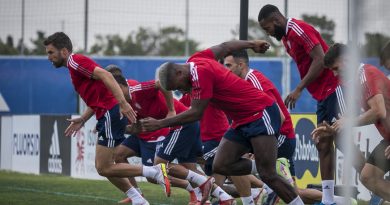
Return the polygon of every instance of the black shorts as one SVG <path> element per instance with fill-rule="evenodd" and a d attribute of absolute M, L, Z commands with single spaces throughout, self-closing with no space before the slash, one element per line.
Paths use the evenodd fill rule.
<path fill-rule="evenodd" d="M 128 119 L 125 117 L 121 117 L 119 106 L 117 103 L 112 109 L 107 111 L 104 115 L 104 116 L 99 119 L 96 126 L 96 130 L 98 131 L 98 144 L 107 147 L 112 148 L 117 146 L 122 143 L 122 142 L 125 138 L 124 134 L 125 132 L 126 126 L 128 123 Z"/>
<path fill-rule="evenodd" d="M 385 149 L 390 145 L 390 141 L 386 140 L 382 140 L 373 150 L 368 158 L 367 163 L 371 164 L 379 168 L 385 172 L 386 174 L 389 170 L 390 172 L 390 159 L 387 159 L 385 156 Z"/>
<path fill-rule="evenodd" d="M 346 107 L 344 99 L 344 95 L 341 86 L 338 86 L 335 91 L 326 98 L 324 100 L 320 101 L 317 102 L 317 109 L 316 113 L 317 117 L 317 124 L 319 124 L 325 121 L 329 124 L 332 124 L 338 119 L 345 113 Z"/>

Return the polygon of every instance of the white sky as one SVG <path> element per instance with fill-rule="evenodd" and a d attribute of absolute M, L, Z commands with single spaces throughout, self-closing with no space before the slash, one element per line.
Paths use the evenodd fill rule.
<path fill-rule="evenodd" d="M 88 46 L 93 45 L 96 34 L 119 34 L 124 37 L 130 32 L 134 31 L 141 26 L 155 29 L 172 25 L 185 29 L 185 0 L 89 0 L 89 25 Z M 84 48 L 84 0 L 69 0 L 65 1 L 55 0 L 25 0 L 25 42 L 32 38 L 35 38 L 37 30 L 45 31 L 47 35 L 62 30 L 70 36 L 76 48 Z M 233 38 L 231 30 L 236 28 L 239 22 L 239 14 L 240 0 L 189 0 L 190 6 L 189 37 L 201 43 L 201 47 L 207 47 Z M 303 13 L 325 15 L 336 22 L 335 41 L 346 42 L 347 38 L 347 0 L 289 0 L 288 7 L 288 16 L 300 19 Z M 365 2 L 363 14 L 364 31 L 379 32 L 390 35 L 390 24 L 384 22 L 390 22 L 390 0 L 371 0 Z M 0 0 L 0 37 L 3 41 L 8 34 L 19 40 L 21 36 L 21 0 Z M 280 10 L 284 11 L 284 0 L 249 0 L 249 18 L 257 19 L 258 12 L 263 5 L 270 3 L 278 6 Z M 359 35 L 363 36 L 363 32 Z"/>

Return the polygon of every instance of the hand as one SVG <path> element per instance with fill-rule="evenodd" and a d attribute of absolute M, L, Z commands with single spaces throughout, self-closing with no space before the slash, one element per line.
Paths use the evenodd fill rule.
<path fill-rule="evenodd" d="M 311 133 L 313 141 L 317 144 L 321 139 L 321 138 L 325 137 L 329 137 L 334 136 L 337 134 L 337 131 L 331 126 L 326 122 L 324 121 L 322 125 L 320 125 L 315 129 Z"/>
<path fill-rule="evenodd" d="M 298 100 L 301 94 L 301 91 L 299 89 L 295 89 L 293 92 L 288 95 L 284 101 L 284 103 L 286 106 L 286 107 L 291 109 L 295 108 L 296 101 Z"/>
<path fill-rule="evenodd" d="M 168 114 L 167 112 L 166 118 L 172 117 L 176 115 L 176 111 L 168 111 Z"/>
<path fill-rule="evenodd" d="M 141 124 L 138 120 L 136 123 L 132 123 L 132 124 L 126 126 L 126 133 L 129 134 L 133 135 L 137 135 L 142 132 Z"/>
<path fill-rule="evenodd" d="M 259 53 L 264 53 L 269 49 L 270 45 L 267 41 L 261 40 L 255 40 L 253 41 L 255 45 L 252 49 L 254 52 Z"/>
<path fill-rule="evenodd" d="M 145 118 L 140 120 L 143 133 L 144 132 L 149 132 L 157 130 L 162 128 L 160 121 L 153 118 L 148 117 L 150 118 Z"/>
<path fill-rule="evenodd" d="M 125 102 L 126 103 L 120 103 L 120 113 L 125 116 L 129 121 L 130 119 L 130 122 L 135 123 L 136 121 L 136 114 L 134 110 L 132 108 L 129 103 Z"/>
<path fill-rule="evenodd" d="M 385 157 L 388 159 L 390 159 L 390 144 L 385 150 Z"/>
<path fill-rule="evenodd" d="M 76 132 L 80 130 L 83 125 L 84 125 L 85 121 L 81 116 L 80 118 L 68 119 L 66 120 L 70 122 L 70 125 L 66 128 L 65 132 L 65 136 L 68 137 L 76 134 Z"/>
<path fill-rule="evenodd" d="M 337 132 L 341 132 L 341 130 L 343 126 L 345 121 L 344 118 L 340 118 L 340 119 L 335 121 L 332 125 L 331 127 Z"/>

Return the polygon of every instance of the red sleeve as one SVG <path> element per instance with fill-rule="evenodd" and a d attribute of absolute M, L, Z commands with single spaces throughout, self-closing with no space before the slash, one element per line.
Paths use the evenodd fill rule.
<path fill-rule="evenodd" d="M 363 96 L 362 97 L 367 101 L 372 97 L 378 94 L 383 94 L 381 87 L 383 84 L 383 82 L 375 71 L 376 70 L 370 69 L 364 69 L 363 73 L 361 74 L 361 78 L 360 78 L 362 86 L 362 92 Z"/>
<path fill-rule="evenodd" d="M 204 64 L 200 65 L 196 65 L 192 66 L 191 67 L 191 80 L 192 82 L 191 99 L 201 100 L 199 99 L 208 99 L 212 98 L 213 94 L 213 80 L 214 76 L 211 72 Z"/>
<path fill-rule="evenodd" d="M 294 40 L 298 42 L 304 49 L 307 54 L 309 54 L 314 47 L 318 44 L 320 44 L 320 40 L 318 39 L 319 33 L 311 26 L 307 24 L 303 24 L 297 25 L 299 24 L 293 24 L 292 28 L 296 35 L 294 36 Z"/>
<path fill-rule="evenodd" d="M 210 59 L 215 60 L 215 56 L 211 49 L 209 47 L 208 49 L 198 52 L 197 52 L 188 59 L 187 62 L 191 62 L 193 60 L 197 58 L 206 58 Z"/>
<path fill-rule="evenodd" d="M 99 65 L 89 58 L 85 56 L 75 54 L 77 55 L 71 55 L 69 58 L 68 66 L 73 69 L 80 73 L 89 78 L 91 78 L 93 73 L 94 69 L 99 66 Z"/>
<path fill-rule="evenodd" d="M 191 96 L 188 94 L 184 94 L 180 100 L 179 101 L 183 104 L 188 107 L 190 107 L 191 103 Z"/>
<path fill-rule="evenodd" d="M 138 96 L 142 96 L 144 98 L 149 98 L 157 96 L 159 91 L 155 86 L 155 81 L 153 80 L 150 81 L 142 82 L 138 84 L 130 86 L 130 91 L 132 92 L 136 92 L 137 97 Z"/>

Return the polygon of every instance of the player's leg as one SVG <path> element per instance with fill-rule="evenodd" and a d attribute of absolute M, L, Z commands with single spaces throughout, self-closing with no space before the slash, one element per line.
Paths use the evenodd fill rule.
<path fill-rule="evenodd" d="M 381 197 L 387 201 L 390 201 L 390 189 L 387 187 L 390 187 L 390 181 L 384 179 L 384 175 L 390 170 L 390 159 L 387 159 L 384 154 L 386 147 L 390 146 L 390 141 L 382 140 L 375 148 L 369 157 L 367 162 L 362 170 L 360 178 L 362 183 L 371 191 L 375 194 Z"/>
<path fill-rule="evenodd" d="M 251 175 L 246 175 L 242 176 L 232 176 L 230 177 L 234 184 L 236 188 L 240 195 L 243 205 L 255 205 L 255 202 L 252 196 L 251 191 L 251 181 L 249 177 Z"/>

